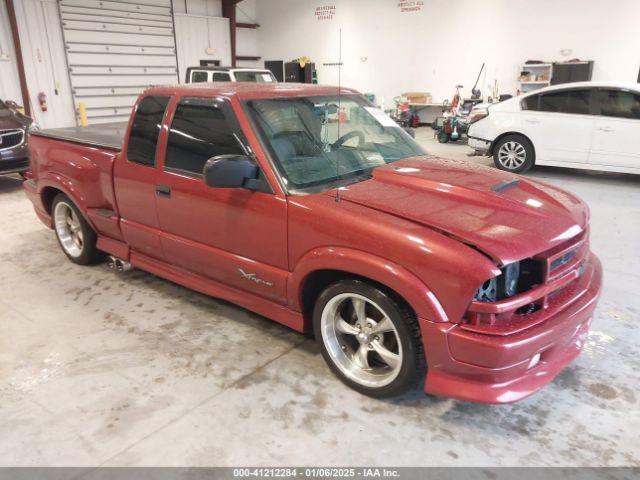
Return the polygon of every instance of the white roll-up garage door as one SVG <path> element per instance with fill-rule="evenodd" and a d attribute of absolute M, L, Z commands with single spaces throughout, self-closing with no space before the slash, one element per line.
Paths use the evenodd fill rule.
<path fill-rule="evenodd" d="M 100 123 L 126 120 L 138 94 L 148 86 L 178 83 L 176 53 L 171 0 L 61 0 L 59 4 L 72 91 L 76 107 L 81 101 L 85 104 L 89 123 Z"/>

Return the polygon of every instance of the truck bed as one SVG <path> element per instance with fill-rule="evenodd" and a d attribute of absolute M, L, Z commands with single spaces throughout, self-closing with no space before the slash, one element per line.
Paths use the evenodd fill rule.
<path fill-rule="evenodd" d="M 122 149 L 127 126 L 127 122 L 112 122 L 107 123 L 91 125 L 84 127 L 74 127 L 58 128 L 30 131 L 30 135 L 41 136 L 101 148 L 119 151 Z"/>

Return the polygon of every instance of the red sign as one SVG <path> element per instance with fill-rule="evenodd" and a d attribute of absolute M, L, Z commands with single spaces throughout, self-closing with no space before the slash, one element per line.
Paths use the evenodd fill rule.
<path fill-rule="evenodd" d="M 409 0 L 400 0 L 397 5 L 401 12 L 416 12 L 421 10 L 424 5 L 424 1 L 420 0 L 411 1 Z"/>
<path fill-rule="evenodd" d="M 315 12 L 315 16 L 317 20 L 332 20 L 336 12 L 336 5 L 325 5 L 316 7 Z"/>

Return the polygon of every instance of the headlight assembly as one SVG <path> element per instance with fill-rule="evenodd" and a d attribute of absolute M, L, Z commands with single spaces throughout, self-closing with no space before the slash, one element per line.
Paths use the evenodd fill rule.
<path fill-rule="evenodd" d="M 514 262 L 506 265 L 500 268 L 501 274 L 484 282 L 479 288 L 474 296 L 474 300 L 484 302 L 493 302 L 505 299 L 526 291 L 538 284 L 542 283 L 542 266 L 539 261 L 531 259 Z"/>

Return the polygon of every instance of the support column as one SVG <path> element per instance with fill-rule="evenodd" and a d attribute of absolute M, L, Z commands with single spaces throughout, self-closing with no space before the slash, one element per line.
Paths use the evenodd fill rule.
<path fill-rule="evenodd" d="M 230 37 L 231 60 L 232 66 L 236 67 L 236 32 L 237 28 L 236 15 L 236 5 L 240 0 L 222 0 L 222 16 L 229 19 Z"/>
<path fill-rule="evenodd" d="M 30 104 L 23 59 L 15 12 L 13 0 L 6 0 L 6 4 L 10 26 L 16 59 L 16 63 L 18 71 L 21 92 L 24 111 L 27 116 L 31 116 Z"/>

